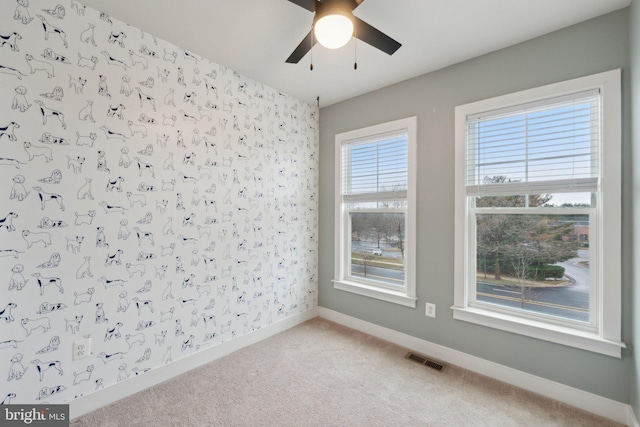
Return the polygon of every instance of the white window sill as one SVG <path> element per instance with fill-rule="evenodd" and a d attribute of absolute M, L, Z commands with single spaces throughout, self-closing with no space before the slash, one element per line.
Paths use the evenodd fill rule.
<path fill-rule="evenodd" d="M 452 306 L 454 319 L 468 322 L 543 340 L 577 348 L 614 357 L 621 358 L 621 350 L 627 347 L 623 342 L 608 340 L 593 332 L 583 331 L 524 318 L 474 307 L 464 307 Z"/>
<path fill-rule="evenodd" d="M 406 293 L 364 284 L 356 282 L 340 280 L 334 280 L 334 288 L 340 290 L 381 300 L 409 307 L 416 308 L 416 304 L 417 298 L 409 296 Z"/>

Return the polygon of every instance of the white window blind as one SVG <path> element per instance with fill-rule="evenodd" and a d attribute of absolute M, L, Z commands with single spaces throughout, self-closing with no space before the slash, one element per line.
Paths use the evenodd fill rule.
<path fill-rule="evenodd" d="M 378 201 L 406 199 L 408 178 L 408 135 L 406 130 L 399 130 L 361 139 L 343 142 L 341 156 L 341 191 L 343 202 L 352 202 L 376 200 Z"/>
<path fill-rule="evenodd" d="M 600 95 L 598 90 L 591 90 L 467 116 L 466 165 L 466 187 L 468 196 L 488 196 L 562 192 L 593 192 L 597 190 L 599 169 L 600 121 Z"/>

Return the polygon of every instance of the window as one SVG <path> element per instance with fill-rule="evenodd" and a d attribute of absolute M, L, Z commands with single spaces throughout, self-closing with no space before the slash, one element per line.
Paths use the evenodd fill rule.
<path fill-rule="evenodd" d="M 456 202 L 455 289 L 454 318 L 621 358 L 620 326 L 621 322 L 621 213 L 620 200 L 621 124 L 620 71 L 616 70 L 456 107 Z"/>
<path fill-rule="evenodd" d="M 416 303 L 415 280 L 415 202 L 416 162 L 416 118 L 413 117 L 336 135 L 336 233 L 335 288 L 415 308 Z"/>

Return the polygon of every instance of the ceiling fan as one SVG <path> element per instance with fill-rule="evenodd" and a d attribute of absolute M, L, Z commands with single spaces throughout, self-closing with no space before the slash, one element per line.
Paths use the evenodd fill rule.
<path fill-rule="evenodd" d="M 288 63 L 298 63 L 312 48 L 318 40 L 314 30 L 321 19 L 331 15 L 339 15 L 346 18 L 352 23 L 353 29 L 344 43 L 350 39 L 351 35 L 388 54 L 391 55 L 401 47 L 400 43 L 363 21 L 353 15 L 353 10 L 361 4 L 364 0 L 289 0 L 289 1 L 314 13 L 313 28 L 296 48 L 286 61 Z"/>

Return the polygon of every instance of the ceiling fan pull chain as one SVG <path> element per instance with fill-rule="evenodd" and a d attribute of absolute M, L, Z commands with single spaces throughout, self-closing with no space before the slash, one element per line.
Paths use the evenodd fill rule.
<path fill-rule="evenodd" d="M 313 51 L 314 41 L 313 28 L 313 24 L 312 26 L 311 34 L 311 38 L 310 57 L 310 71 L 313 71 Z"/>
<path fill-rule="evenodd" d="M 357 34 L 355 28 L 354 31 L 354 70 L 357 70 Z"/>

